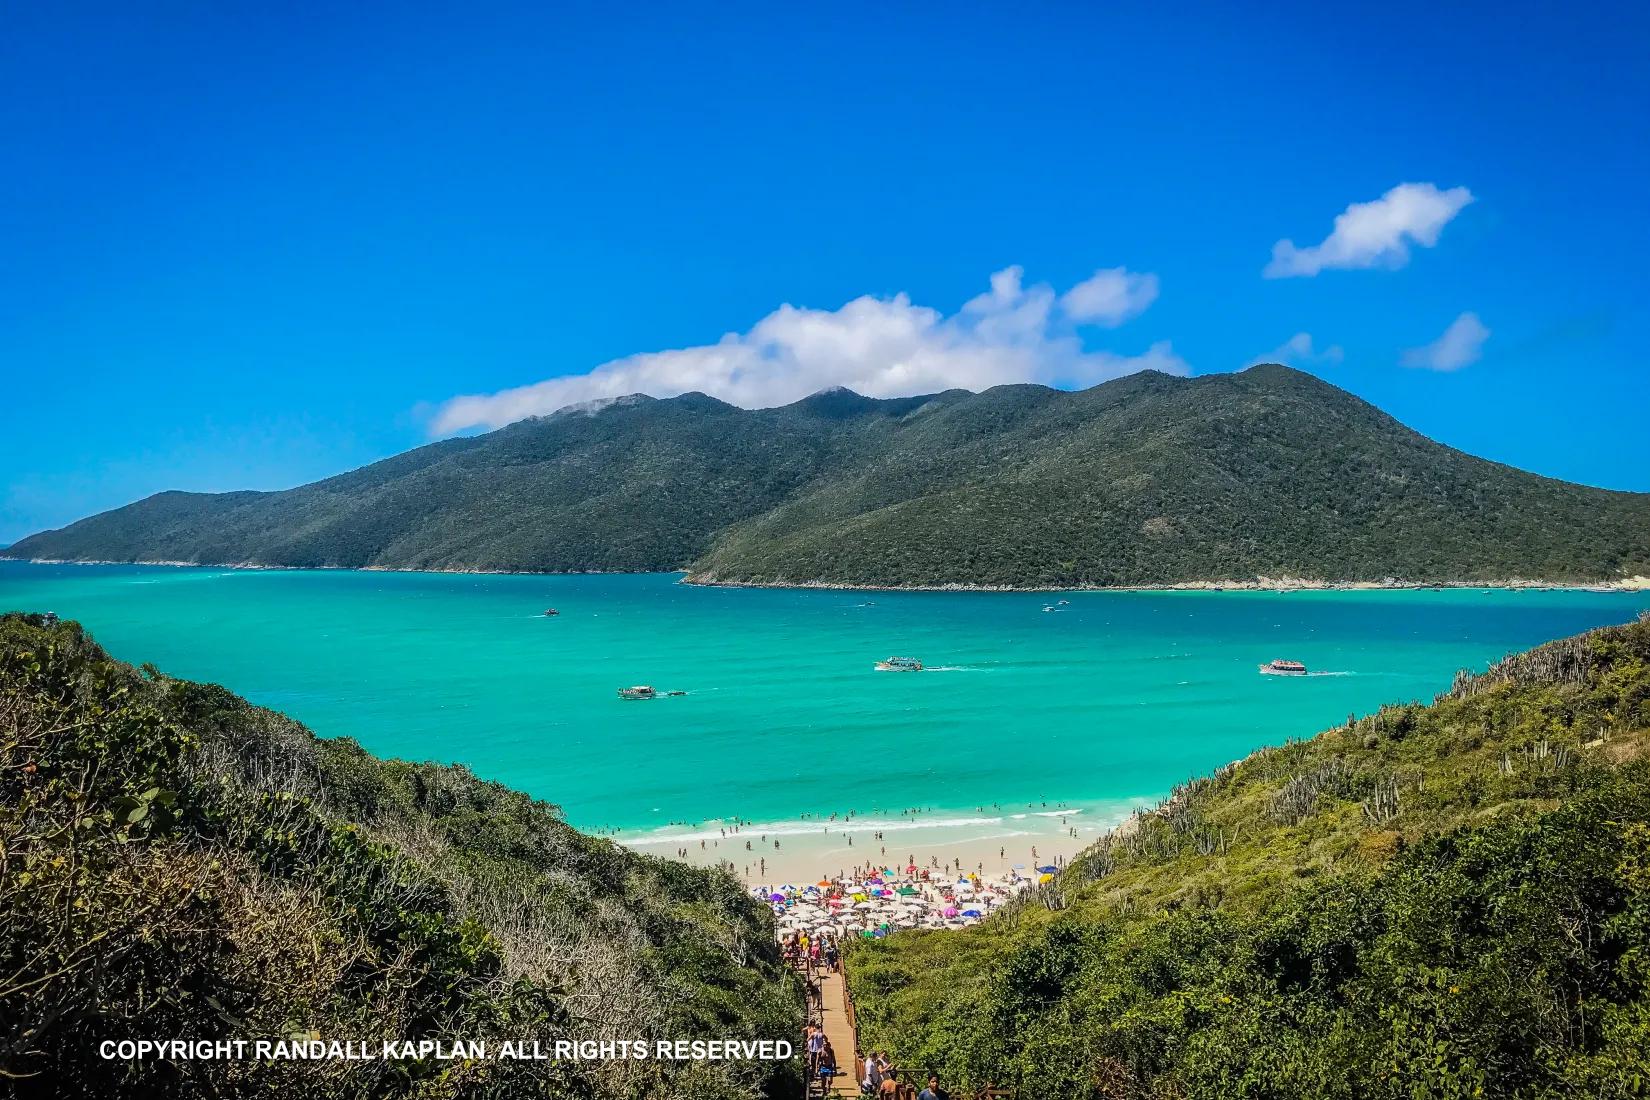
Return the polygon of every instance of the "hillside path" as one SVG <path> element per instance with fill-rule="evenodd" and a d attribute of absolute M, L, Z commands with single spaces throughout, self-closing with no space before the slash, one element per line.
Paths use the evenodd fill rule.
<path fill-rule="evenodd" d="M 848 1015 L 843 974 L 820 970 L 818 976 L 822 1009 L 822 1021 L 826 1036 L 836 1055 L 841 1072 L 833 1079 L 832 1090 L 826 1095 L 834 1097 L 858 1097 L 859 1091 L 856 1081 L 857 1063 L 856 1036 Z"/>

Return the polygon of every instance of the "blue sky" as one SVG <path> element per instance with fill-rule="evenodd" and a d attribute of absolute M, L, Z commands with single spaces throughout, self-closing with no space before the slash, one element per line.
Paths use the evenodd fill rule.
<path fill-rule="evenodd" d="M 1557 477 L 1650 491 L 1645 243 L 1650 240 L 1650 17 L 1643 6 L 1386 4 L 1349 12 L 1286 2 L 1256 13 L 1247 5 L 852 8 L 778 14 L 767 5 L 559 12 L 528 4 L 466 8 L 208 5 L 28 6 L 12 9 L 0 48 L 0 543 L 163 489 L 284 488 L 543 405 L 639 382 L 664 391 L 700 380 L 751 403 L 834 380 L 880 388 L 1017 375 L 1077 385 L 1146 363 L 1199 373 L 1236 369 L 1275 350 L 1445 443 Z M 1407 184 L 1430 185 L 1367 208 L 1337 237 L 1336 216 Z"/>

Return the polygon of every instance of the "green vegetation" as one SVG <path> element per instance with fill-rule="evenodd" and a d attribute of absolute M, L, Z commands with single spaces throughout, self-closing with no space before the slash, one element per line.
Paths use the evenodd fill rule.
<path fill-rule="evenodd" d="M 742 1097 L 793 1095 L 801 1086 L 795 1064 L 400 1060 L 345 1062 L 105 1060 L 96 1055 L 101 1040 L 319 1037 L 326 1040 L 483 1039 L 552 1043 L 556 1038 L 794 1038 L 801 1029 L 801 996 L 778 958 L 769 917 L 729 876 L 639 856 L 571 829 L 552 807 L 452 767 L 378 760 L 347 740 L 319 741 L 300 725 L 219 689 L 116 663 L 74 626 L 11 614 L 0 621 L 0 1080 L 29 1093 L 73 1097 L 116 1094 L 365 1096 Z"/>
<path fill-rule="evenodd" d="M 1043 586 L 1123 585 L 1288 576 L 1320 581 L 1602 581 L 1650 573 L 1650 497 L 1566 484 L 1477 459 L 1426 439 L 1344 391 L 1284 366 L 1183 380 L 1148 371 L 1076 393 L 1024 385 L 881 402 L 834 390 L 779 409 L 741 410 L 698 394 L 660 401 L 641 397 L 529 420 L 481 437 L 444 441 L 326 481 L 280 493 L 164 494 L 16 543 L 7 556 L 55 559 L 540 571 L 689 569 L 699 580 L 731 582 Z"/>
<path fill-rule="evenodd" d="M 1307 741 L 1267 750 L 1180 789 L 1158 810 L 1086 852 L 1052 883 L 969 932 L 905 933 L 854 947 L 848 965 L 865 1046 L 892 1049 L 900 1065 L 938 1068 L 951 1082 L 1018 1086 L 1020 1095 L 1071 1098 L 1635 1097 L 1650 1094 L 1650 640 L 1650 618 L 1541 647 L 1458 683 L 1430 705 L 1393 706 Z"/>

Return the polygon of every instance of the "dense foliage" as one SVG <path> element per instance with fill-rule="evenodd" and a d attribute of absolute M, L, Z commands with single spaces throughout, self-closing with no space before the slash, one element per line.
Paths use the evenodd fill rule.
<path fill-rule="evenodd" d="M 1042 891 L 967 933 L 904 933 L 854 949 L 848 966 L 865 1044 L 965 1083 L 1018 1086 L 1021 1095 L 1078 1098 L 1628 1097 L 1650 1095 L 1650 692 L 1650 620 L 1544 646 L 1458 685 L 1431 705 L 1394 706 L 1307 741 L 1268 750 L 1179 789 L 1158 811 L 1090 850 Z"/>
<path fill-rule="evenodd" d="M 569 828 L 552 807 L 452 767 L 377 760 L 348 740 L 319 741 L 301 726 L 219 688 L 137 671 L 108 657 L 76 627 L 13 614 L 0 618 L 0 1081 L 37 1095 L 235 1094 L 300 1088 L 305 1096 L 749 1097 L 791 1095 L 801 1087 L 792 1063 L 712 1063 L 392 1060 L 353 1062 L 102 1060 L 96 1053 L 102 1039 L 165 1038 L 480 1039 L 552 1042 L 558 1038 L 794 1038 L 801 1026 L 801 997 L 776 955 L 769 916 L 727 875 L 639 856 Z"/>
<path fill-rule="evenodd" d="M 485 436 L 446 441 L 328 480 L 280 493 L 165 494 L 18 542 L 7 555 L 56 559 L 558 571 L 690 569 L 700 579 L 726 582 L 1082 586 L 1285 577 L 1335 581 L 1607 580 L 1650 572 L 1650 497 L 1563 484 L 1465 455 L 1426 439 L 1344 391 L 1285 367 L 1184 379 L 1146 372 L 1075 393 L 1025 385 L 880 402 L 837 390 L 778 409 L 741 410 L 698 394 L 660 401 L 639 397 L 521 422 Z"/>

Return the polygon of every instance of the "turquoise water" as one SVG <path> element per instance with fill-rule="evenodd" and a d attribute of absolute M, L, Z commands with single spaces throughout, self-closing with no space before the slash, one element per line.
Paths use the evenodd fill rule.
<path fill-rule="evenodd" d="M 228 688 L 299 719 L 323 736 L 351 735 L 376 754 L 453 762 L 561 805 L 575 825 L 634 829 L 723 818 L 786 822 L 807 814 L 925 807 L 964 811 L 983 804 L 1122 805 L 1163 794 L 1178 781 L 1292 736 L 1304 736 L 1387 701 L 1431 698 L 1460 667 L 1480 668 L 1508 652 L 1597 625 L 1630 620 L 1650 596 L 1562 591 L 1075 593 L 1055 612 L 1050 595 L 705 589 L 677 584 L 675 575 L 547 577 L 0 564 L 0 609 L 48 610 L 82 621 L 115 656 Z M 1258 676 L 1256 665 L 1277 656 L 1301 660 L 1324 674 L 1300 678 Z M 893 654 L 917 656 L 932 668 L 916 674 L 874 673 L 873 660 Z M 642 682 L 686 696 L 621 703 L 614 689 Z"/>

